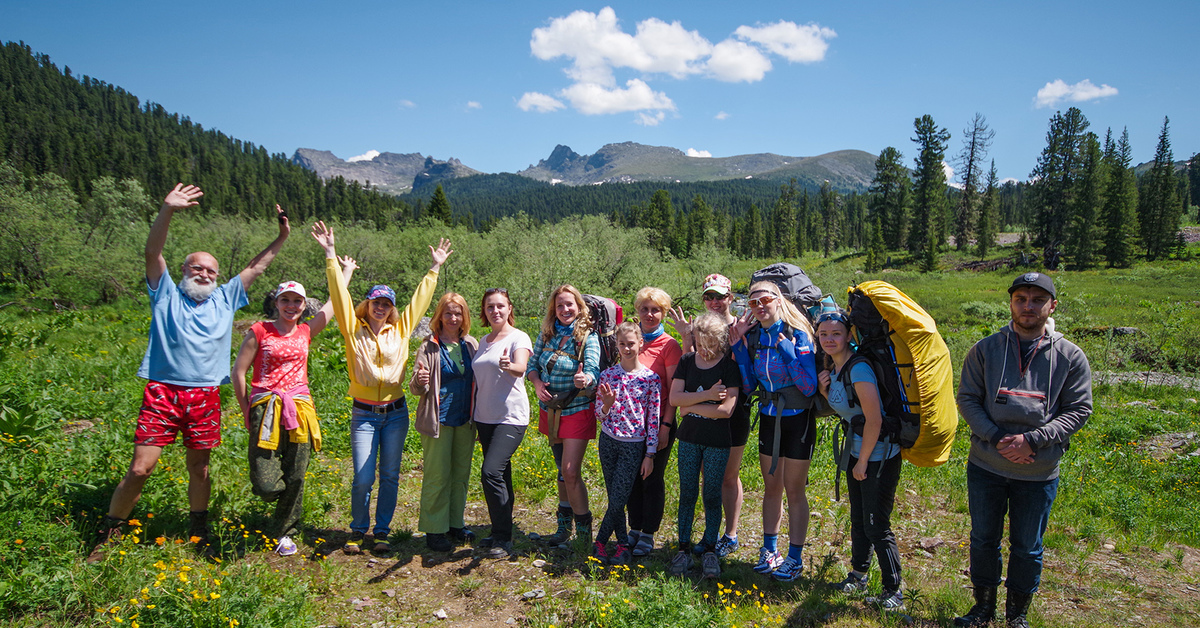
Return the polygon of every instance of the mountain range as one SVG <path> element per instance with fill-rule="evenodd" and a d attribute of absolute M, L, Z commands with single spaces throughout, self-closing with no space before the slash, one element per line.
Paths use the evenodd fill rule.
<path fill-rule="evenodd" d="M 816 187 L 828 179 L 834 188 L 848 191 L 866 191 L 874 175 L 875 155 L 860 150 L 843 150 L 810 157 L 796 157 L 765 153 L 720 157 L 695 157 L 674 148 L 625 142 L 605 145 L 592 155 L 581 155 L 564 145 L 557 145 L 548 157 L 515 174 L 547 183 L 575 186 L 611 183 L 659 182 L 664 183 L 753 179 L 788 181 L 794 178 L 801 184 Z M 375 186 L 381 191 L 393 193 L 418 192 L 424 187 L 445 179 L 484 174 L 466 166 L 456 159 L 441 161 L 418 154 L 381 153 L 372 159 L 345 161 L 328 151 L 300 148 L 291 160 L 327 179 L 338 176 Z"/>

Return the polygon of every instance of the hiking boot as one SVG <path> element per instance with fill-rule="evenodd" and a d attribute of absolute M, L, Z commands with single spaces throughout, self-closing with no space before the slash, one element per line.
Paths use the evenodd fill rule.
<path fill-rule="evenodd" d="M 872 596 L 865 599 L 864 603 L 868 606 L 874 607 L 883 610 L 899 610 L 904 608 L 904 600 L 902 591 L 899 588 L 891 590 L 885 588 L 879 597 Z"/>
<path fill-rule="evenodd" d="M 275 549 L 275 553 L 282 557 L 292 556 L 299 552 L 296 544 L 290 537 L 286 535 L 277 540 L 277 545 Z"/>
<path fill-rule="evenodd" d="M 446 534 L 438 533 L 427 533 L 425 536 L 426 546 L 430 551 L 439 552 L 452 552 L 453 546 Z"/>
<path fill-rule="evenodd" d="M 960 628 L 973 628 L 991 624 L 995 617 L 997 602 L 997 587 L 974 587 L 974 594 L 975 604 L 964 616 L 954 618 L 954 625 Z"/>
<path fill-rule="evenodd" d="M 606 565 L 610 564 L 610 559 L 607 552 L 606 544 L 598 541 L 595 541 L 592 557 L 602 565 Z"/>
<path fill-rule="evenodd" d="M 851 571 L 842 581 L 835 583 L 829 583 L 830 587 L 837 591 L 847 594 L 859 593 L 867 591 L 869 576 L 865 574 L 861 577 L 855 576 Z"/>
<path fill-rule="evenodd" d="M 668 574 L 675 576 L 684 576 L 693 567 L 693 560 L 688 551 L 680 550 L 671 561 L 668 568 Z"/>
<path fill-rule="evenodd" d="M 583 539 L 588 542 L 593 541 L 593 520 L 592 513 L 589 512 L 582 515 L 574 515 L 575 525 L 575 537 L 578 539 Z"/>
<path fill-rule="evenodd" d="M 1017 593 L 1009 589 L 1006 596 L 1005 613 L 1005 622 L 1006 628 L 1030 628 L 1026 617 L 1033 598 L 1033 594 L 1027 594 Z"/>
<path fill-rule="evenodd" d="M 450 527 L 447 535 L 452 542 L 455 542 L 468 545 L 474 542 L 476 536 L 474 532 L 464 527 L 460 528 Z"/>
<path fill-rule="evenodd" d="M 494 541 L 492 546 L 482 554 L 486 558 L 502 560 L 507 559 L 515 555 L 515 552 L 511 541 Z"/>
<path fill-rule="evenodd" d="M 362 553 L 362 547 L 364 540 L 364 532 L 352 531 L 350 536 L 343 546 L 342 551 L 347 555 L 358 555 Z"/>
<path fill-rule="evenodd" d="M 716 544 L 714 550 L 719 558 L 723 558 L 737 551 L 739 547 L 739 543 L 737 537 L 730 537 L 724 534 Z"/>
<path fill-rule="evenodd" d="M 769 574 L 775 571 L 783 563 L 784 559 L 782 555 L 777 551 L 770 550 L 765 547 L 760 547 L 759 556 L 759 562 L 753 567 L 753 571 L 763 574 Z"/>
<path fill-rule="evenodd" d="M 385 538 L 381 540 L 376 540 L 371 550 L 372 554 L 378 556 L 385 556 L 391 553 L 391 545 Z"/>
<path fill-rule="evenodd" d="M 637 541 L 632 550 L 632 555 L 635 557 L 644 557 L 650 555 L 654 549 L 654 539 L 652 534 L 641 533 L 638 537 Z"/>
<path fill-rule="evenodd" d="M 632 560 L 632 552 L 629 545 L 625 544 L 618 544 L 614 555 L 610 559 L 610 564 L 615 565 L 628 565 Z"/>
<path fill-rule="evenodd" d="M 207 520 L 208 518 L 208 511 L 191 511 L 190 518 L 189 538 L 198 554 L 210 559 L 218 553 L 214 546 Z"/>
<path fill-rule="evenodd" d="M 559 506 L 556 513 L 557 527 L 557 531 L 551 535 L 538 537 L 538 541 L 552 546 L 566 544 L 571 538 L 573 514 L 570 507 Z"/>
<path fill-rule="evenodd" d="M 109 517 L 106 520 L 106 527 L 102 528 L 97 532 L 96 541 L 92 550 L 85 560 L 86 564 L 95 564 L 103 561 L 109 548 L 119 543 L 123 536 L 123 532 L 120 526 L 125 522 Z"/>
<path fill-rule="evenodd" d="M 702 558 L 702 570 L 703 578 L 708 579 L 717 579 L 720 575 L 721 571 L 717 554 L 713 551 L 705 552 Z"/>
<path fill-rule="evenodd" d="M 783 582 L 790 582 L 795 580 L 800 576 L 803 569 L 803 561 L 787 556 L 780 565 L 771 575 L 775 580 Z"/>

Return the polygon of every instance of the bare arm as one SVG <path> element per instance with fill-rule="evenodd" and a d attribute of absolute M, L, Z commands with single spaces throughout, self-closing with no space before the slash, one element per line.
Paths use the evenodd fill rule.
<path fill-rule="evenodd" d="M 678 407 L 691 406 L 711 401 L 722 402 L 728 398 L 728 390 L 736 391 L 736 388 L 727 388 L 720 380 L 708 390 L 695 392 L 684 392 L 684 379 L 672 379 L 672 385 L 669 399 L 670 404 Z"/>
<path fill-rule="evenodd" d="M 239 275 L 243 284 L 243 288 L 248 290 L 250 286 L 267 268 L 276 256 L 290 233 L 290 225 L 289 220 L 282 208 L 277 204 L 276 209 L 279 220 L 279 233 L 276 239 L 265 249 L 256 256 Z"/>
<path fill-rule="evenodd" d="M 204 194 L 198 187 L 191 185 L 185 186 L 179 182 L 172 191 L 168 193 L 150 230 L 145 249 L 146 277 L 149 287 L 153 290 L 157 290 L 160 278 L 166 271 L 166 263 L 162 253 L 168 233 L 170 220 L 176 210 L 198 205 L 197 199 Z"/>
<path fill-rule="evenodd" d="M 333 310 L 332 299 L 328 299 L 309 322 L 310 338 L 317 336 L 327 325 L 333 314 Z M 348 284 L 355 269 L 359 268 L 355 260 L 348 256 L 338 258 L 342 266 L 342 274 L 347 284 Z"/>
<path fill-rule="evenodd" d="M 703 403 L 691 405 L 685 405 L 680 407 L 681 414 L 694 414 L 708 418 L 715 419 L 727 419 L 731 417 L 736 406 L 738 389 L 736 388 L 726 388 L 728 394 L 720 404 L 711 404 Z"/>
<path fill-rule="evenodd" d="M 882 423 L 881 402 L 876 385 L 869 382 L 853 382 L 858 404 L 865 418 L 858 462 L 851 472 L 858 481 L 866 480 L 866 469 L 871 453 L 879 439 Z"/>
<path fill-rule="evenodd" d="M 233 366 L 233 373 L 232 382 L 236 398 L 245 421 L 249 423 L 249 403 L 248 388 L 246 378 L 258 349 L 257 339 L 253 331 L 248 330 L 241 345 Z"/>

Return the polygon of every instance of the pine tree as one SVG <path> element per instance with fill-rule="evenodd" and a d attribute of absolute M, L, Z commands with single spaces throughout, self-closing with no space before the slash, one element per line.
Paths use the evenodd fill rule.
<path fill-rule="evenodd" d="M 864 271 L 870 273 L 879 271 L 882 267 L 886 253 L 884 240 L 882 234 L 881 216 L 876 215 L 869 223 L 867 251 L 864 267 Z"/>
<path fill-rule="evenodd" d="M 1190 201 L 1192 205 L 1196 206 L 1197 210 L 1196 220 L 1200 222 L 1200 152 L 1192 155 L 1188 163 L 1187 172 Z"/>
<path fill-rule="evenodd" d="M 774 233 L 773 243 L 775 256 L 782 258 L 788 258 L 796 255 L 796 230 L 794 226 L 796 222 L 795 209 L 796 181 L 793 177 L 788 185 L 781 185 L 780 194 L 774 208 L 770 231 Z"/>
<path fill-rule="evenodd" d="M 875 163 L 876 173 L 871 185 L 869 207 L 871 211 L 879 220 L 883 229 L 882 236 L 887 249 L 894 250 L 903 248 L 906 243 L 909 221 L 909 201 L 911 182 L 907 170 L 903 165 L 903 155 L 895 148 L 890 146 L 883 149 Z"/>
<path fill-rule="evenodd" d="M 823 227 L 822 248 L 824 257 L 828 258 L 836 248 L 840 232 L 840 219 L 839 212 L 841 200 L 838 194 L 832 187 L 830 181 L 826 180 L 822 184 L 820 191 L 822 223 Z"/>
<path fill-rule="evenodd" d="M 1179 230 L 1182 207 L 1175 180 L 1173 158 L 1169 136 L 1169 119 L 1165 118 L 1160 134 L 1153 165 L 1148 173 L 1143 193 L 1140 198 L 1140 219 L 1144 244 L 1148 261 L 1166 257 L 1175 246 Z"/>
<path fill-rule="evenodd" d="M 1105 230 L 1104 253 L 1109 267 L 1129 267 L 1132 263 L 1139 232 L 1137 211 L 1138 195 L 1136 176 L 1131 166 L 1132 154 L 1126 128 L 1119 142 L 1114 143 L 1111 139 L 1111 130 L 1107 133 L 1105 145 L 1105 158 L 1108 176 L 1103 213 L 1103 221 Z"/>
<path fill-rule="evenodd" d="M 995 244 L 998 228 L 997 220 L 998 202 L 998 190 L 997 186 L 998 176 L 994 161 L 993 159 L 986 180 L 986 187 L 980 207 L 978 221 L 975 229 L 977 250 L 980 260 L 985 259 Z"/>
<path fill-rule="evenodd" d="M 694 251 L 703 243 L 709 239 L 709 233 L 713 223 L 713 215 L 711 209 L 700 194 L 696 194 L 692 200 L 691 209 L 687 216 L 688 231 L 687 238 L 686 253 L 689 254 Z"/>
<path fill-rule="evenodd" d="M 1098 139 L 1094 133 L 1089 132 L 1085 135 L 1081 157 L 1080 177 L 1072 197 L 1071 224 L 1068 233 L 1066 253 L 1074 269 L 1089 268 L 1095 265 L 1096 261 L 1097 246 L 1100 241 L 1101 230 L 1096 219 L 1098 210 L 1104 206 L 1105 185 L 1108 178 L 1107 169 Z"/>
<path fill-rule="evenodd" d="M 439 183 L 436 188 L 427 208 L 427 215 L 442 222 L 447 225 L 451 224 L 452 218 L 451 207 L 441 184 Z"/>
<path fill-rule="evenodd" d="M 914 121 L 916 136 L 913 140 L 918 146 L 919 152 L 916 162 L 913 189 L 913 218 L 907 241 L 908 249 L 912 254 L 935 258 L 943 242 L 941 232 L 948 206 L 946 194 L 946 178 L 943 166 L 946 147 L 951 135 L 945 128 L 938 128 L 932 117 L 927 114 Z"/>
<path fill-rule="evenodd" d="M 765 252 L 762 243 L 762 229 L 759 209 L 756 204 L 751 204 L 745 218 L 743 231 L 741 241 L 741 250 L 743 257 L 750 258 L 763 257 Z"/>
<path fill-rule="evenodd" d="M 966 249 L 976 221 L 975 214 L 979 199 L 980 180 L 983 178 L 982 165 L 995 134 L 987 125 L 986 117 L 976 112 L 970 127 L 964 130 L 963 147 L 956 159 L 959 169 L 962 187 L 954 218 L 954 230 L 956 249 L 962 251 Z"/>
<path fill-rule="evenodd" d="M 1042 247 L 1045 265 L 1050 268 L 1056 267 L 1061 249 L 1067 238 L 1067 231 L 1071 223 L 1072 196 L 1076 190 L 1081 168 L 1084 135 L 1089 124 L 1079 109 L 1072 107 L 1065 114 L 1057 113 L 1051 119 L 1046 137 L 1047 143 L 1030 177 L 1033 182 L 1031 200 L 1034 204 L 1034 245 Z"/>
<path fill-rule="evenodd" d="M 811 237 L 811 232 L 809 228 L 810 216 L 811 210 L 809 193 L 807 188 L 805 188 L 800 199 L 797 210 L 796 246 L 797 250 L 797 255 L 803 255 L 807 250 L 812 250 Z"/>

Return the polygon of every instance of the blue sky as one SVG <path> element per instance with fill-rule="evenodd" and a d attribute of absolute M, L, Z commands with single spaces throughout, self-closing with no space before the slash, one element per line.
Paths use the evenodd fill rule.
<path fill-rule="evenodd" d="M 1092 2 L 606 2 L 253 2 L 83 2 L 0 0 L 0 41 L 22 40 L 60 65 L 119 86 L 206 126 L 289 155 L 298 147 L 326 149 L 346 159 L 372 150 L 451 157 L 484 172 L 515 172 L 543 159 L 560 143 L 586 155 L 611 142 L 631 141 L 718 156 L 765 152 L 804 157 L 847 148 L 872 152 L 894 145 L 913 164 L 913 119 L 927 113 L 953 133 L 949 154 L 959 151 L 963 129 L 979 111 L 997 133 L 990 152 L 1002 177 L 1027 178 L 1043 146 L 1048 120 L 1055 111 L 1078 105 L 1098 133 L 1128 127 L 1136 163 L 1151 160 L 1164 115 L 1169 117 L 1176 160 L 1200 151 L 1200 73 L 1194 35 L 1200 4 L 1194 1 Z"/>

